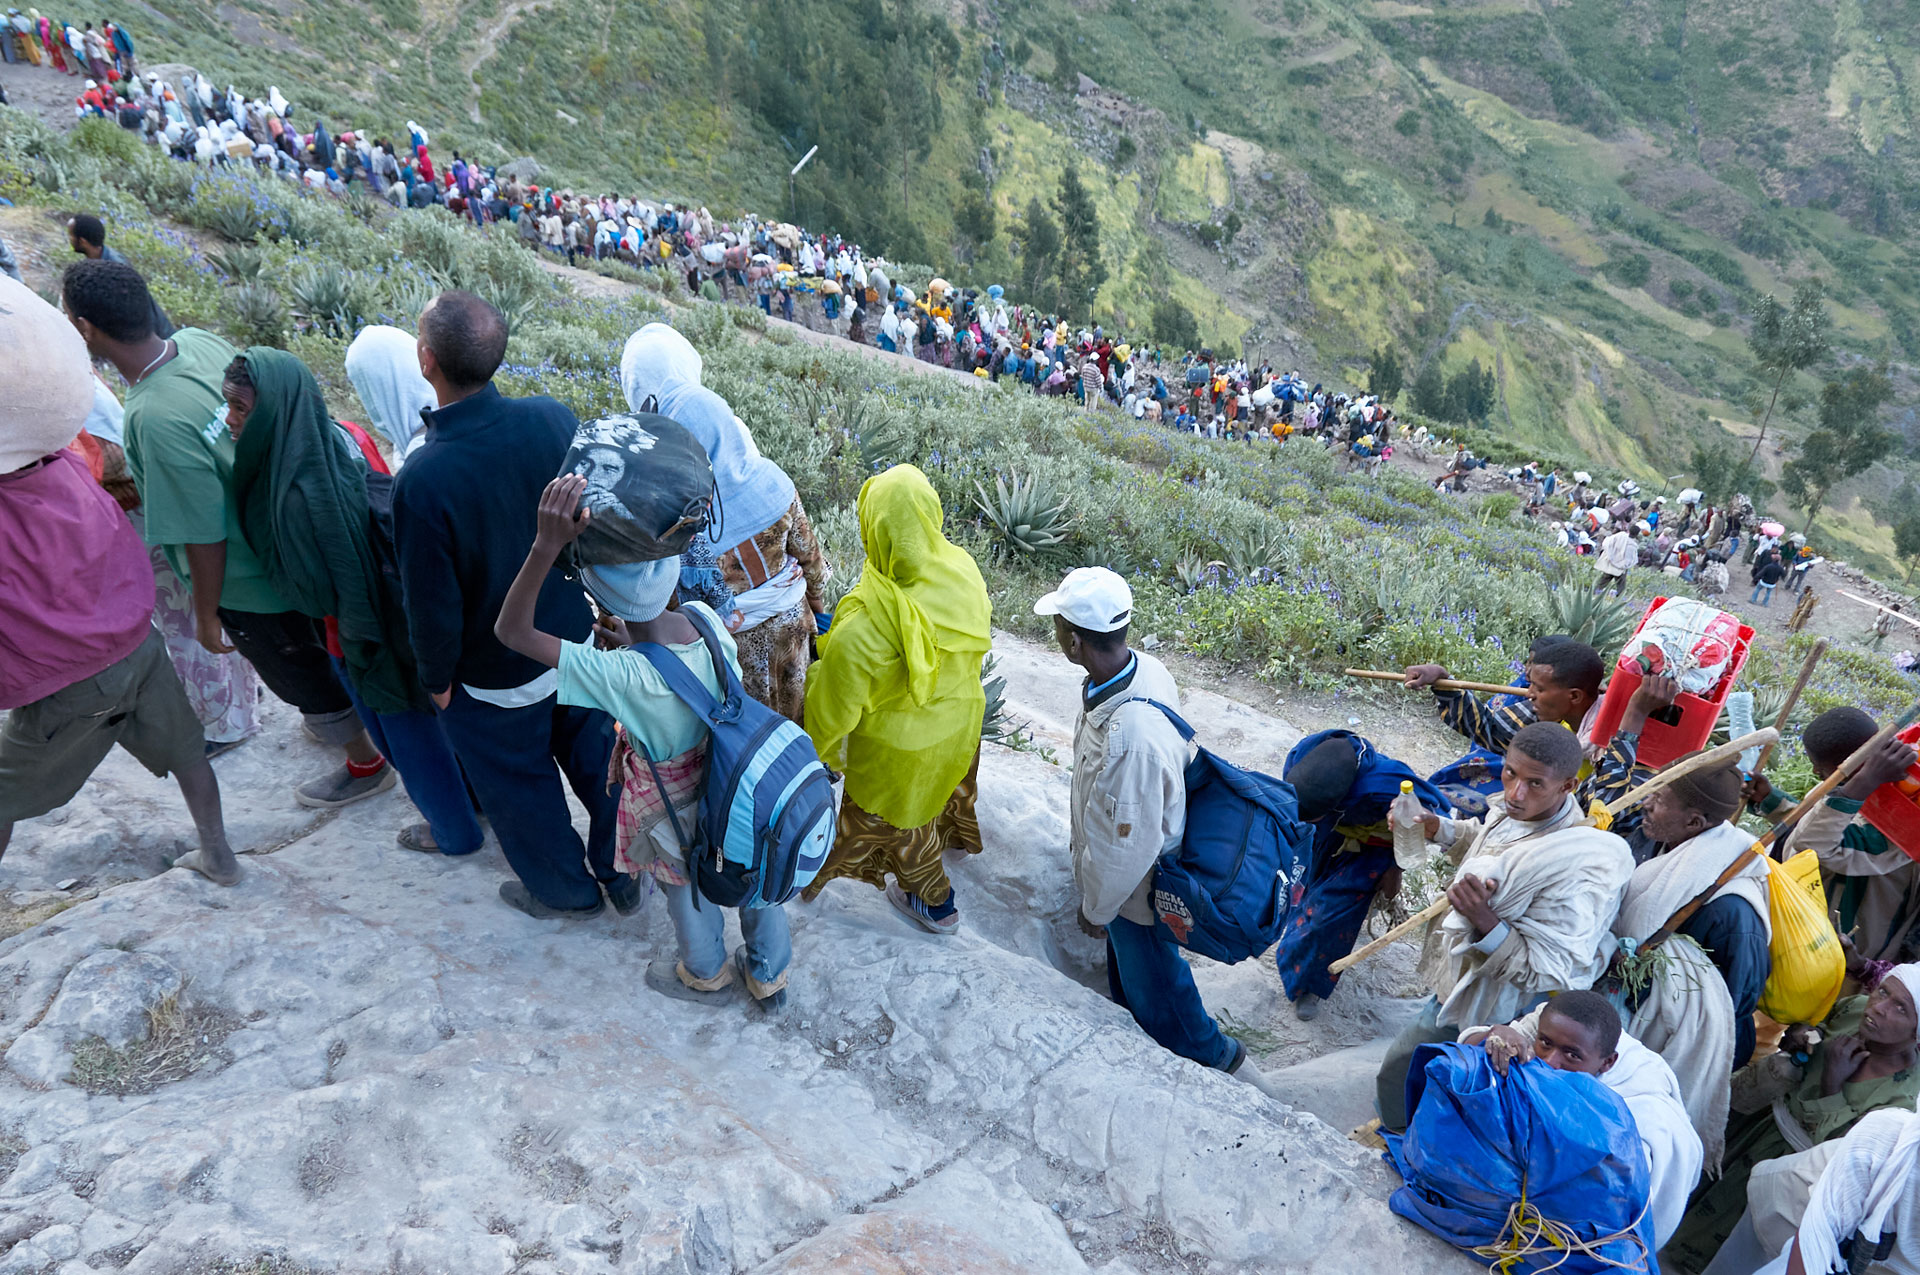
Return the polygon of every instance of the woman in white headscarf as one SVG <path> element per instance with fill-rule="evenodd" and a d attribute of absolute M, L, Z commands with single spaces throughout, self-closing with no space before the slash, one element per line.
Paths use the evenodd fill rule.
<path fill-rule="evenodd" d="M 706 448 L 715 470 L 716 506 L 713 526 L 695 537 L 682 559 L 681 593 L 709 604 L 734 632 L 747 693 L 802 725 L 810 639 L 820 631 L 816 617 L 826 611 L 824 588 L 832 573 L 791 479 L 778 465 L 761 455 L 747 430 L 722 398 L 701 386 L 702 362 L 690 343 L 669 325 L 654 323 L 633 334 L 623 352 L 620 374 L 623 391 L 632 410 L 659 412 L 686 427 Z"/>
<path fill-rule="evenodd" d="M 400 329 L 382 324 L 363 328 L 351 344 L 345 358 L 346 373 L 367 412 L 367 423 L 388 440 L 394 452 L 394 468 L 397 472 L 426 438 L 421 412 L 437 407 L 436 394 L 420 372 L 416 338 Z"/>

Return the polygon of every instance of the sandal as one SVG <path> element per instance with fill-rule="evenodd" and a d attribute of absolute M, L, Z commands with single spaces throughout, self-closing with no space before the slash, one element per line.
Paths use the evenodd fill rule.
<path fill-rule="evenodd" d="M 397 834 L 396 841 L 401 848 L 412 851 L 438 855 L 442 853 L 441 847 L 433 840 L 429 823 L 422 821 L 405 827 Z"/>

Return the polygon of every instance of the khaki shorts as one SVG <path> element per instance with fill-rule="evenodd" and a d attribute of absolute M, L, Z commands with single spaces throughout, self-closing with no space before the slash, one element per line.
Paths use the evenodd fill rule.
<path fill-rule="evenodd" d="M 204 735 L 157 630 L 150 630 L 137 650 L 96 675 L 80 680 L 37 701 L 10 711 L 0 729 L 0 824 L 37 816 L 70 802 L 117 742 L 158 777 L 205 760 Z"/>

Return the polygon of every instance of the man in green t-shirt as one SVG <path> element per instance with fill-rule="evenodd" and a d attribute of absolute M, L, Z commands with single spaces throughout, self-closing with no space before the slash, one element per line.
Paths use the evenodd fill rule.
<path fill-rule="evenodd" d="M 335 809 L 391 788 L 395 774 L 370 739 L 332 665 L 318 621 L 293 611 L 275 590 L 243 534 L 231 482 L 235 444 L 226 422 L 220 384 L 237 351 L 213 333 L 186 327 L 165 340 L 153 332 L 151 295 L 141 274 L 123 262 L 87 260 L 68 267 L 62 285 L 64 307 L 94 358 L 112 364 L 127 381 L 124 434 L 127 465 L 142 498 L 146 542 L 160 547 L 176 574 L 190 586 L 197 637 L 203 647 L 218 654 L 237 649 L 276 695 L 300 710 L 313 736 L 346 752 L 343 766 L 295 789 L 300 805 Z"/>

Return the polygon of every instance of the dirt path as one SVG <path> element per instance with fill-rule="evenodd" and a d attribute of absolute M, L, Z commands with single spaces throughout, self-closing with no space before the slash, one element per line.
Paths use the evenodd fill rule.
<path fill-rule="evenodd" d="M 517 19 L 538 6 L 542 0 L 510 0 L 500 16 L 483 30 L 472 54 L 462 61 L 463 76 L 471 84 L 472 94 L 468 106 L 468 115 L 471 122 L 477 124 L 483 122 L 479 106 L 479 86 L 474 78 L 480 67 L 494 56 L 498 42 Z"/>
<path fill-rule="evenodd" d="M 791 322 L 769 315 L 768 330 L 783 332 L 804 343 L 845 353 L 856 353 L 899 370 L 953 378 L 978 388 L 990 383 L 967 373 L 926 363 L 909 356 L 849 341 L 837 331 L 824 331 L 802 322 Z M 637 286 L 590 271 L 568 266 L 542 254 L 539 264 L 551 274 L 568 282 L 579 295 L 590 298 L 619 298 L 644 290 Z M 830 324 L 808 301 L 795 310 L 815 323 Z"/>
<path fill-rule="evenodd" d="M 38 67 L 22 63 L 0 63 L 0 87 L 4 87 L 10 105 L 34 115 L 54 127 L 65 130 L 73 125 L 75 100 L 85 88 L 85 77 L 61 74 L 51 69 L 43 56 L 43 62 Z"/>

